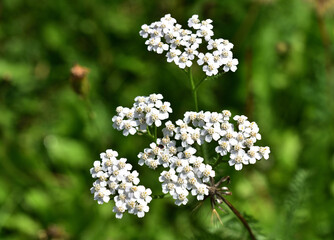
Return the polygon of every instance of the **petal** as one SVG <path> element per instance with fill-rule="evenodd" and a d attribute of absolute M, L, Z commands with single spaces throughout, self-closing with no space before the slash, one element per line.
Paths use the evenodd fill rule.
<path fill-rule="evenodd" d="M 129 132 L 127 129 L 124 129 L 123 131 L 123 135 L 126 136 L 128 136 Z"/>
<path fill-rule="evenodd" d="M 130 134 L 133 135 L 136 133 L 136 129 L 135 128 L 131 128 L 129 131 Z"/>
<path fill-rule="evenodd" d="M 140 218 L 144 217 L 145 213 L 143 212 L 139 212 L 138 211 L 137 216 Z"/>
<path fill-rule="evenodd" d="M 197 200 L 201 201 L 202 200 L 204 199 L 204 196 L 202 195 L 197 195 Z"/>
<path fill-rule="evenodd" d="M 235 169 L 239 171 L 243 168 L 243 165 L 240 163 L 236 163 L 235 165 Z"/>
<path fill-rule="evenodd" d="M 250 158 L 249 161 L 250 164 L 255 164 L 256 163 L 256 159 L 254 158 Z"/>

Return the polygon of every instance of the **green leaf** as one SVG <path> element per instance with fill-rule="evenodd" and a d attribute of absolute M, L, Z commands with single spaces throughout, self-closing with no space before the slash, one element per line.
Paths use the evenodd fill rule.
<path fill-rule="evenodd" d="M 9 220 L 6 222 L 5 227 L 11 229 L 15 230 L 22 233 L 32 236 L 36 236 L 37 232 L 41 229 L 40 224 L 30 217 L 29 216 L 22 213 L 18 213 L 16 214 L 11 216 Z"/>
<path fill-rule="evenodd" d="M 80 141 L 68 138 L 52 135 L 46 137 L 44 144 L 50 157 L 50 158 L 57 162 L 65 165 L 69 165 L 75 167 L 79 167 L 86 166 L 87 161 L 91 161 L 92 158 L 89 153 L 88 148 L 85 144 Z"/>

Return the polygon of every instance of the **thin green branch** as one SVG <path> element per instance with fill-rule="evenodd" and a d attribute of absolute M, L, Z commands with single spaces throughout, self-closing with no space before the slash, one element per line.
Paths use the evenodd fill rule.
<path fill-rule="evenodd" d="M 188 73 L 188 77 L 190 81 L 192 92 L 194 102 L 195 106 L 195 109 L 197 113 L 198 111 L 198 105 L 197 92 L 196 88 L 192 74 L 192 72 L 191 67 L 190 67 L 187 72 Z"/>
<path fill-rule="evenodd" d="M 154 138 L 156 142 L 157 140 L 157 126 L 155 126 L 154 129 Z"/>
<path fill-rule="evenodd" d="M 152 135 L 149 127 L 147 125 L 147 130 L 146 135 L 152 139 L 153 141 L 157 141 L 156 140 L 155 136 Z"/>
<path fill-rule="evenodd" d="M 214 163 L 213 161 L 212 167 L 213 169 L 219 164 L 220 156 L 218 153 L 216 158 L 214 158 Z"/>
<path fill-rule="evenodd" d="M 204 160 L 205 163 L 209 163 L 208 160 L 209 162 L 208 158 L 208 154 L 207 143 L 205 142 L 201 145 L 202 151 L 202 152 Z"/>
<path fill-rule="evenodd" d="M 208 77 L 205 77 L 203 78 L 196 84 L 195 89 L 197 91 L 199 87 L 203 82 L 207 80 Z"/>
<path fill-rule="evenodd" d="M 228 159 L 224 159 L 219 157 L 215 159 L 217 160 L 213 163 L 212 167 L 214 168 L 218 166 L 219 164 L 224 163 L 228 163 L 229 160 Z"/>
<path fill-rule="evenodd" d="M 158 195 L 152 195 L 152 199 L 162 199 L 168 197 L 168 195 L 166 194 L 160 194 Z"/>
<path fill-rule="evenodd" d="M 195 88 L 196 92 L 197 91 L 199 87 L 204 81 L 213 80 L 218 78 L 224 74 L 226 72 L 222 72 L 220 73 L 216 74 L 218 75 L 209 76 L 202 78 L 197 84 Z"/>

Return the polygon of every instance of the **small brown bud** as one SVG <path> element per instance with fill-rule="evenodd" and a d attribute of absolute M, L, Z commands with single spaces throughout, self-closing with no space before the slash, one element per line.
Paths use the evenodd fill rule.
<path fill-rule="evenodd" d="M 71 69 L 71 78 L 73 78 L 75 80 L 81 80 L 86 77 L 87 73 L 89 73 L 89 69 L 85 67 L 78 65 L 80 64 L 75 64 Z"/>
<path fill-rule="evenodd" d="M 80 64 L 75 64 L 71 69 L 71 71 L 70 82 L 73 89 L 76 93 L 83 97 L 85 97 L 88 95 L 89 89 L 89 83 L 87 77 L 88 72 L 89 74 L 89 69 L 85 67 L 78 65 Z"/>

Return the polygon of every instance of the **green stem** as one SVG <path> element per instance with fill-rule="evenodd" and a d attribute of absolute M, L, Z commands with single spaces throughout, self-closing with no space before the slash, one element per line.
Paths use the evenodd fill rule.
<path fill-rule="evenodd" d="M 201 84 L 205 81 L 217 79 L 225 73 L 226 72 L 221 72 L 217 74 L 218 75 L 207 76 L 203 78 L 196 84 L 195 89 L 197 91 Z"/>
<path fill-rule="evenodd" d="M 207 78 L 208 77 L 205 77 L 203 78 L 197 83 L 195 87 L 195 91 L 197 91 L 199 87 Z"/>
<path fill-rule="evenodd" d="M 167 194 L 161 194 L 159 195 L 152 195 L 152 198 L 155 199 L 162 199 L 167 197 Z"/>
<path fill-rule="evenodd" d="M 212 165 L 213 170 L 219 163 L 220 157 L 221 156 L 217 154 L 217 158 L 216 156 L 214 163 Z"/>
<path fill-rule="evenodd" d="M 205 142 L 201 145 L 202 149 L 202 152 L 204 160 L 205 163 L 209 163 L 208 154 L 207 143 Z"/>
<path fill-rule="evenodd" d="M 219 164 L 224 163 L 228 163 L 229 160 L 220 159 L 220 158 L 216 160 L 212 166 L 212 168 L 214 168 L 218 166 Z"/>
<path fill-rule="evenodd" d="M 147 127 L 147 134 L 146 132 L 147 136 L 149 136 L 153 141 L 157 141 L 156 140 L 155 136 L 152 135 L 148 126 Z"/>
<path fill-rule="evenodd" d="M 100 133 L 101 132 L 96 121 L 96 115 L 94 111 L 90 100 L 89 97 L 84 97 L 83 99 L 85 106 L 86 107 L 89 120 L 90 123 L 92 127 L 96 129 L 96 132 Z"/>
<path fill-rule="evenodd" d="M 195 107 L 196 112 L 198 112 L 198 106 L 197 91 L 194 81 L 192 74 L 191 66 L 190 68 L 189 66 L 187 73 L 188 73 L 188 77 L 190 81 L 192 91 Z"/>
<path fill-rule="evenodd" d="M 157 126 L 155 126 L 154 131 L 154 138 L 156 142 L 157 140 Z"/>

